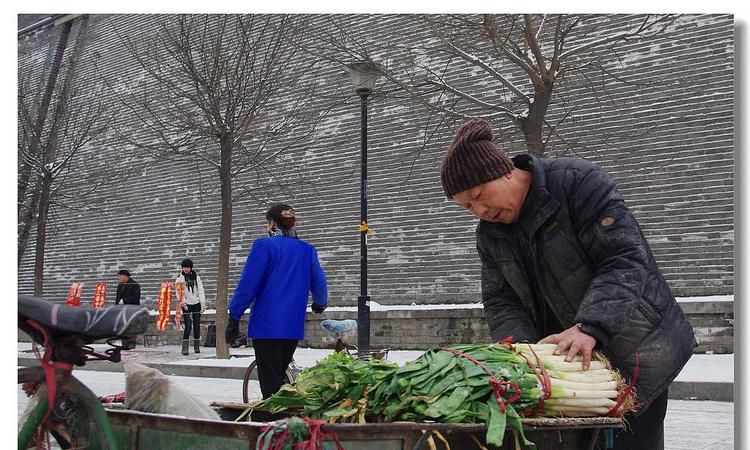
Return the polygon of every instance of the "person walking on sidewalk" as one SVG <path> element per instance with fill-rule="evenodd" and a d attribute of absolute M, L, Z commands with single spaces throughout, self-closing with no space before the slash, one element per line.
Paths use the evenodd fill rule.
<path fill-rule="evenodd" d="M 696 343 L 692 328 L 658 268 L 645 237 L 610 176 L 594 164 L 582 159 L 561 157 L 550 159 L 524 154 L 511 158 L 494 142 L 490 125 L 485 120 L 475 119 L 463 125 L 457 132 L 442 162 L 441 179 L 445 194 L 480 219 L 476 232 L 478 252 L 482 263 L 482 301 L 492 340 L 510 337 L 517 342 L 536 342 L 557 344 L 556 354 L 565 354 L 568 362 L 580 353 L 584 370 L 588 369 L 593 349 L 600 349 L 625 377 L 634 380 L 640 409 L 626 416 L 630 427 L 616 435 L 614 449 L 661 450 L 664 442 L 663 423 L 667 405 L 667 388 L 691 356 Z"/>
<path fill-rule="evenodd" d="M 268 397 L 278 391 L 283 384 L 285 370 L 293 358 L 298 342 L 304 338 L 304 326 L 308 296 L 311 291 L 313 300 L 312 311 L 317 314 L 322 313 L 327 305 L 327 283 L 314 246 L 298 238 L 295 227 L 297 215 L 290 205 L 280 203 L 272 206 L 266 213 L 268 237 L 256 239 L 253 243 L 242 273 L 229 305 L 229 323 L 225 332 L 225 339 L 230 346 L 239 333 L 239 321 L 247 308 L 251 307 L 247 336 L 252 340 L 258 367 L 258 377 L 263 398 Z"/>
<path fill-rule="evenodd" d="M 200 324 L 201 314 L 205 311 L 206 305 L 205 294 L 203 284 L 201 278 L 193 269 L 193 261 L 189 259 L 184 259 L 181 263 L 181 271 L 177 277 L 175 283 L 183 283 L 184 287 L 183 291 L 185 298 L 182 306 L 184 321 L 184 327 L 182 343 L 182 355 L 188 355 L 190 333 L 192 327 L 194 343 L 194 353 L 200 353 Z"/>
<path fill-rule="evenodd" d="M 138 282 L 133 278 L 128 270 L 123 269 L 118 272 L 118 281 L 119 281 L 116 292 L 115 304 L 119 306 L 120 302 L 126 305 L 140 305 L 141 290 Z M 123 349 L 128 350 L 135 349 L 136 345 L 136 337 L 123 337 L 121 338 Z"/>

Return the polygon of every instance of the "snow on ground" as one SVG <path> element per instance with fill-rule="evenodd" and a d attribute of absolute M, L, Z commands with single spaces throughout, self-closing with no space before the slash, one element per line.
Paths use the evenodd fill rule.
<path fill-rule="evenodd" d="M 732 383 L 734 380 L 734 354 L 694 354 L 677 377 L 675 381 L 688 382 L 727 382 Z"/>
<path fill-rule="evenodd" d="M 386 305 L 380 304 L 374 301 L 370 301 L 370 311 L 407 310 L 434 310 L 457 309 L 468 309 L 483 308 L 482 302 L 470 303 L 448 304 L 392 304 Z M 704 302 L 733 302 L 735 296 L 731 295 L 713 295 L 709 296 L 675 297 L 679 303 Z M 357 306 L 330 306 L 325 310 L 330 311 L 357 311 Z M 216 309 L 205 310 L 207 314 L 215 314 Z M 249 314 L 249 309 L 244 312 Z M 310 311 L 309 305 L 307 310 Z"/>
<path fill-rule="evenodd" d="M 233 357 L 229 359 L 215 359 L 215 349 L 203 347 L 199 359 L 192 352 L 190 358 L 182 357 L 179 346 L 173 345 L 146 348 L 140 346 L 136 352 L 131 352 L 135 360 L 174 364 L 198 366 L 231 367 L 246 367 L 254 356 L 254 350 L 250 348 L 231 349 L 230 353 Z M 675 381 L 692 382 L 702 381 L 707 382 L 734 382 L 734 354 L 694 354 L 678 376 Z M 300 368 L 310 367 L 331 353 L 332 349 L 316 349 L 299 347 L 295 353 L 294 360 Z M 420 350 L 390 350 L 387 359 L 400 365 L 417 358 L 424 352 Z M 25 342 L 18 342 L 18 351 L 26 356 L 31 348 L 31 343 Z M 92 346 L 101 351 L 107 348 L 107 344 L 96 344 Z M 123 352 L 123 358 L 129 358 L 128 352 Z"/>
<path fill-rule="evenodd" d="M 711 296 L 707 296 L 687 297 L 677 297 L 676 300 L 681 303 L 694 302 L 733 302 L 735 296 L 731 295 L 715 295 Z"/>
<path fill-rule="evenodd" d="M 700 381 L 707 382 L 734 382 L 734 354 L 694 354 L 678 376 L 675 381 L 694 382 Z M 245 367 L 253 356 L 253 348 L 245 349 L 232 349 L 231 354 L 236 355 L 243 355 L 247 357 L 233 357 L 227 360 L 216 359 L 212 350 L 200 359 L 182 360 L 171 360 L 177 364 L 202 366 Z M 297 348 L 294 358 L 299 367 L 310 367 L 331 353 L 330 349 Z M 390 350 L 387 359 L 400 365 L 417 358 L 424 352 L 420 350 Z"/>

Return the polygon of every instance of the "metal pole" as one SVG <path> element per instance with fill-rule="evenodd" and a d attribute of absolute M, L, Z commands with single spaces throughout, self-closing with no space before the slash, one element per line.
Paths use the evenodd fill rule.
<path fill-rule="evenodd" d="M 370 299 L 367 293 L 367 208 L 368 191 L 367 170 L 367 101 L 368 93 L 360 93 L 361 103 L 361 216 L 360 223 L 361 227 L 360 236 L 361 259 L 360 262 L 360 283 L 361 291 L 358 300 L 358 350 L 362 353 L 369 351 L 370 343 Z"/>

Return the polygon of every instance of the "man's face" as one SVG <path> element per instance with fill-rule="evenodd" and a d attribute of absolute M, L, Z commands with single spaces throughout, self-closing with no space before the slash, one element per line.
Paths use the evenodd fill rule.
<path fill-rule="evenodd" d="M 514 171 L 499 178 L 455 194 L 453 198 L 460 206 L 468 210 L 475 216 L 485 221 L 509 224 L 514 223 L 518 218 L 524 203 L 527 188 L 514 176 Z"/>
<path fill-rule="evenodd" d="M 118 274 L 118 278 L 120 283 L 125 283 L 127 282 L 129 277 L 126 275 L 122 274 Z"/>

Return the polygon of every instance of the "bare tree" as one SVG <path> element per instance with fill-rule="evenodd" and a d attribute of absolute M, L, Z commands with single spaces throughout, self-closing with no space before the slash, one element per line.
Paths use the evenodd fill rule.
<path fill-rule="evenodd" d="M 475 116 L 497 121 L 511 121 L 522 134 L 528 151 L 533 154 L 544 155 L 546 142 L 554 137 L 572 149 L 573 143 L 567 141 L 559 128 L 570 112 L 563 112 L 555 123 L 547 119 L 547 113 L 554 98 L 555 88 L 559 81 L 586 68 L 607 71 L 598 63 L 604 52 L 615 53 L 617 44 L 638 39 L 648 39 L 664 32 L 677 18 L 670 15 L 631 17 L 632 24 L 611 26 L 608 21 L 622 21 L 622 16 L 533 15 L 424 15 L 406 19 L 419 22 L 420 38 L 403 42 L 393 42 L 388 45 L 364 41 L 353 26 L 347 26 L 347 17 L 333 16 L 330 21 L 334 31 L 319 36 L 323 45 L 312 52 L 336 60 L 350 59 L 373 60 L 373 55 L 383 61 L 382 74 L 398 91 L 405 92 L 440 119 L 432 119 L 434 130 L 426 135 L 434 135 L 439 127 Z M 477 87 L 478 78 L 488 81 Z"/>
<path fill-rule="evenodd" d="M 19 264 L 27 246 L 32 226 L 36 224 L 34 271 L 34 295 L 43 296 L 45 251 L 50 212 L 57 199 L 70 194 L 64 191 L 73 183 L 68 182 L 71 170 L 81 150 L 92 140 L 101 135 L 108 126 L 111 119 L 110 109 L 92 92 L 85 95 L 74 88 L 75 84 L 87 85 L 77 74 L 77 66 L 83 49 L 88 19 L 84 16 L 81 20 L 75 44 L 69 57 L 58 69 L 62 77 L 61 83 L 48 84 L 44 96 L 49 92 L 50 99 L 45 108 L 35 108 L 31 101 L 31 75 L 27 72 L 19 77 L 18 111 L 19 133 L 19 152 L 22 167 L 28 168 L 29 174 L 23 196 L 19 193 L 19 210 L 23 212 L 19 219 Z M 95 182 L 82 188 L 79 183 L 75 196 L 79 202 L 97 188 L 99 183 Z M 33 182 L 33 187 L 30 191 L 27 186 Z M 53 108 L 52 114 L 48 110 L 49 106 Z"/>
<path fill-rule="evenodd" d="M 132 132 L 122 131 L 123 138 L 138 148 L 162 158 L 178 157 L 195 159 L 215 170 L 221 194 L 221 220 L 219 230 L 219 253 L 216 303 L 218 329 L 223 329 L 227 322 L 227 301 L 233 201 L 253 193 L 251 173 L 261 171 L 285 153 L 299 148 L 309 138 L 324 113 L 313 106 L 315 79 L 314 73 L 315 63 L 299 51 L 297 39 L 304 34 L 307 19 L 302 16 L 270 15 L 179 15 L 161 19 L 155 38 L 141 42 L 129 37 L 121 37 L 147 77 L 140 86 L 133 86 L 129 95 L 123 96 L 124 103 L 138 119 L 139 129 Z M 217 357 L 229 358 L 228 348 L 223 339 L 217 339 Z"/>
<path fill-rule="evenodd" d="M 45 89 L 35 92 L 32 86 L 32 76 L 28 71 L 24 73 L 19 65 L 18 106 L 18 151 L 19 161 L 18 194 L 18 264 L 20 265 L 27 247 L 32 226 L 35 222 L 34 218 L 37 213 L 40 191 L 40 178 L 31 176 L 34 172 L 33 162 L 39 158 L 41 141 L 45 128 L 53 95 L 62 66 L 63 58 L 73 23 L 69 21 L 62 25 L 57 41 L 53 42 L 50 49 L 49 70 L 43 83 Z"/>

